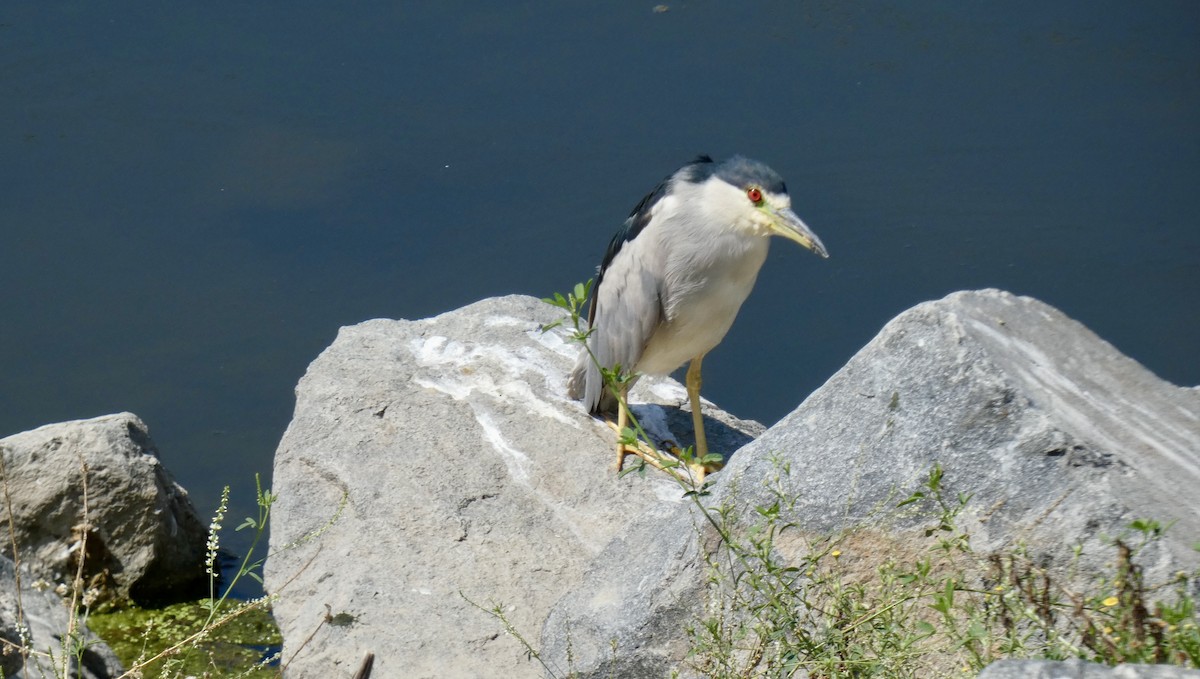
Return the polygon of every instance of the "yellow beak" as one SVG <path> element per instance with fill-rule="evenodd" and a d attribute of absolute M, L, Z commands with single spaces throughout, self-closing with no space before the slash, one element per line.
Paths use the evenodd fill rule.
<path fill-rule="evenodd" d="M 812 251 L 823 258 L 829 258 L 828 252 L 818 237 L 791 209 L 785 208 L 780 209 L 766 208 L 766 212 L 770 218 L 770 229 L 772 233 L 791 240 Z"/>

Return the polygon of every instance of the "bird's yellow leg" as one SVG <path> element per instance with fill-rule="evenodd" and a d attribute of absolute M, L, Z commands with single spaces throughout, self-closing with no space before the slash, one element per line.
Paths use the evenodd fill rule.
<path fill-rule="evenodd" d="M 628 389 L 622 384 L 621 391 L 621 395 L 618 404 L 618 411 L 617 422 L 615 426 L 617 435 L 616 452 L 617 455 L 616 468 L 617 473 L 621 471 L 625 457 L 628 453 L 627 447 L 622 441 L 624 431 L 627 426 L 628 420 L 627 401 Z"/>
<path fill-rule="evenodd" d="M 621 440 L 628 425 L 629 413 L 627 409 L 628 397 L 628 387 L 623 385 L 618 406 L 617 423 L 608 422 L 609 426 L 613 428 L 617 436 L 616 451 L 617 456 L 616 471 L 621 472 L 625 457 L 629 454 L 634 454 L 640 457 L 652 466 L 662 471 L 666 471 L 662 458 L 656 450 L 645 442 L 637 439 L 633 445 L 627 445 Z"/>
<path fill-rule="evenodd" d="M 690 361 L 685 380 L 692 412 L 695 442 L 694 457 L 694 462 L 689 465 L 697 483 L 702 482 L 706 472 L 705 467 L 698 462 L 708 455 L 707 442 L 703 424 L 703 417 L 700 398 L 701 378 L 701 365 L 704 354 L 700 354 Z"/>

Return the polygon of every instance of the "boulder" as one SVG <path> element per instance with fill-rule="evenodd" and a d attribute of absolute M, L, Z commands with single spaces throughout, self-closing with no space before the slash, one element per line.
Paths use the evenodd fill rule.
<path fill-rule="evenodd" d="M 69 624 L 67 606 L 52 592 L 34 589 L 26 575 L 18 588 L 13 561 L 0 555 L 0 642 L 5 650 L 0 656 L 0 676 L 17 679 L 32 679 L 46 677 L 63 677 L 64 639 Z M 84 626 L 76 630 L 77 645 L 82 649 L 79 656 L 68 659 L 69 677 L 83 679 L 107 679 L 121 675 L 123 670 L 113 651 Z M 29 652 L 22 655 L 20 648 Z"/>
<path fill-rule="evenodd" d="M 1137 665 L 1124 665 L 1110 666 L 1073 660 L 1061 662 L 1038 660 L 1004 660 L 991 664 L 978 675 L 978 679 L 1200 679 L 1200 671 L 1171 666 Z"/>
<path fill-rule="evenodd" d="M 943 466 L 946 497 L 972 496 L 962 522 L 970 531 L 974 549 L 985 552 L 1021 543 L 1043 565 L 1065 565 L 1077 544 L 1083 548 L 1082 571 L 1099 571 L 1114 556 L 1110 540 L 1123 534 L 1132 520 L 1151 518 L 1172 526 L 1167 537 L 1142 554 L 1147 581 L 1163 582 L 1177 569 L 1197 567 L 1197 553 L 1190 548 L 1200 540 L 1200 391 L 1167 384 L 1059 311 L 1036 300 L 993 290 L 958 293 L 905 311 L 792 413 L 736 454 L 715 480 L 706 507 L 730 506 L 732 519 L 752 522 L 757 507 L 769 507 L 778 496 L 797 500 L 782 506 L 780 518 L 818 536 L 881 520 L 880 513 L 920 488 L 935 463 Z M 692 503 L 678 503 L 632 520 L 589 565 L 580 582 L 554 606 L 544 625 L 540 646 L 543 662 L 579 677 L 663 677 L 679 667 L 687 648 L 682 629 L 699 614 L 706 600 L 705 558 L 718 548 L 719 540 Z M 885 517 L 894 536 L 928 521 L 924 516 L 900 514 Z"/>
<path fill-rule="evenodd" d="M 351 676 L 368 654 L 374 654 L 374 677 L 535 677 L 542 673 L 499 621 L 483 609 L 499 608 L 517 633 L 534 642 L 551 605 L 579 583 L 590 560 L 635 520 L 669 516 L 682 505 L 681 488 L 659 473 L 616 475 L 612 431 L 566 398 L 565 379 L 579 349 L 561 329 L 543 334 L 541 326 L 559 318 L 560 312 L 531 297 L 511 296 L 486 300 L 434 318 L 414 321 L 373 320 L 341 329 L 335 341 L 310 366 L 297 387 L 295 414 L 279 445 L 274 466 L 270 556 L 265 566 L 265 587 L 278 598 L 273 609 L 284 638 L 283 660 L 287 677 Z M 644 379 L 633 392 L 634 412 L 656 437 L 690 445 L 690 419 L 684 387 L 669 379 Z M 709 415 L 709 440 L 714 450 L 734 450 L 762 431 L 761 425 L 734 419 L 714 409 Z"/>
<path fill-rule="evenodd" d="M 9 522 L 0 522 L 0 552 L 11 558 L 14 538 L 19 551 L 18 560 L 24 570 L 53 583 L 70 583 L 75 576 L 80 543 L 85 545 L 84 572 L 88 586 L 109 595 L 143 601 L 204 591 L 207 526 L 198 516 L 185 491 L 161 464 L 145 424 L 134 414 L 122 413 L 97 418 L 48 425 L 0 440 L 0 452 L 3 456 L 3 479 L 11 504 L 15 536 L 9 537 Z M 89 515 L 86 523 L 83 517 L 85 480 Z M 86 541 L 81 540 L 85 524 L 89 527 Z"/>

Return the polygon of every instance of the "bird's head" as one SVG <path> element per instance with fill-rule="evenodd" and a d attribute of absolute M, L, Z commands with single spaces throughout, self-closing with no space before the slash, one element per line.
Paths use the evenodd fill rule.
<path fill-rule="evenodd" d="M 828 253 L 821 241 L 791 209 L 791 200 L 781 176 L 763 163 L 739 156 L 735 156 L 710 166 L 711 173 L 705 180 L 709 185 L 706 200 L 714 212 L 719 212 L 732 221 L 735 227 L 746 229 L 760 236 L 777 235 L 796 242 L 824 258 L 828 258 Z"/>

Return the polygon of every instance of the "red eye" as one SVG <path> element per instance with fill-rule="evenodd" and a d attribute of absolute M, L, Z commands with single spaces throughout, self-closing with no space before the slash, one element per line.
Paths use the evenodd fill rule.
<path fill-rule="evenodd" d="M 757 205 L 761 203 L 763 198 L 762 193 L 760 189 L 756 187 L 752 187 L 747 190 L 746 194 L 750 201 Z"/>

